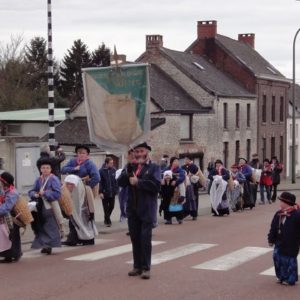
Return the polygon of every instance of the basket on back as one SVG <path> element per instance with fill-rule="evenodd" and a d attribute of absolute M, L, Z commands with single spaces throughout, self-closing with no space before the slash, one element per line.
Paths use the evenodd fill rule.
<path fill-rule="evenodd" d="M 19 226 L 24 227 L 32 222 L 33 222 L 33 218 L 28 206 L 28 201 L 27 201 L 25 196 L 20 195 L 16 203 L 13 208 L 13 211 L 16 217 Z"/>
<path fill-rule="evenodd" d="M 61 209 L 67 216 L 71 216 L 72 214 L 73 209 L 71 196 L 70 192 L 64 183 L 61 188 L 61 197 L 59 201 L 58 201 L 60 205 Z"/>

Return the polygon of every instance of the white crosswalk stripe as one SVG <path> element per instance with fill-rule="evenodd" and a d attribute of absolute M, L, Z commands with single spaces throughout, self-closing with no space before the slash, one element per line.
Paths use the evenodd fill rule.
<path fill-rule="evenodd" d="M 84 247 L 93 247 L 91 246 L 62 246 L 64 247 L 57 248 L 53 248 L 53 254 L 57 254 L 70 251 L 76 249 L 78 249 Z M 22 259 L 33 258 L 42 257 L 40 256 L 45 256 L 45 254 L 40 254 L 40 249 L 38 250 L 31 250 L 27 252 L 23 253 Z M 111 239 L 95 239 L 95 245 L 99 245 L 114 241 Z"/>
<path fill-rule="evenodd" d="M 274 276 L 275 276 L 275 268 L 273 267 L 270 268 L 260 273 L 261 275 Z M 298 264 L 299 265 L 300 263 L 300 257 L 297 258 Z M 298 269 L 298 274 L 300 277 L 300 269 Z"/>
<path fill-rule="evenodd" d="M 208 249 L 212 247 L 216 246 L 216 244 L 210 244 L 192 243 L 169 250 L 152 255 L 151 261 L 151 265 L 156 265 L 169 261 L 185 256 L 204 250 Z M 134 262 L 132 261 L 131 261 L 126 262 L 131 264 Z"/>
<path fill-rule="evenodd" d="M 74 261 L 95 261 L 114 256 L 130 252 L 132 251 L 132 244 L 128 244 L 116 247 L 98 251 L 93 252 L 81 255 L 70 257 L 65 259 L 65 260 Z M 166 243 L 162 241 L 152 241 L 152 246 L 160 245 L 161 244 Z"/>
<path fill-rule="evenodd" d="M 192 267 L 198 269 L 214 270 L 225 271 L 229 270 L 255 258 L 265 254 L 273 250 L 269 248 L 255 247 L 245 247 L 243 248 L 238 250 L 217 258 L 203 263 Z"/>

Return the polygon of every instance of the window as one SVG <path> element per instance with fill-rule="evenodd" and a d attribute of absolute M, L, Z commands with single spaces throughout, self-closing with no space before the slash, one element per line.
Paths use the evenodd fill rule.
<path fill-rule="evenodd" d="M 266 157 L 266 138 L 262 138 L 262 158 L 265 159 Z"/>
<path fill-rule="evenodd" d="M 262 122 L 265 123 L 266 123 L 266 111 L 267 99 L 266 95 L 263 95 L 262 108 Z"/>
<path fill-rule="evenodd" d="M 282 95 L 280 98 L 280 122 L 284 122 L 284 98 Z"/>
<path fill-rule="evenodd" d="M 240 120 L 239 116 L 240 112 L 240 106 L 237 102 L 236 107 L 236 128 L 239 128 L 240 126 Z"/>
<path fill-rule="evenodd" d="M 227 129 L 228 127 L 228 105 L 227 103 L 223 103 L 223 125 L 224 129 Z"/>
<path fill-rule="evenodd" d="M 229 149 L 229 145 L 228 142 L 224 142 L 223 145 L 223 161 L 225 168 L 227 168 L 228 162 Z"/>
<path fill-rule="evenodd" d="M 21 125 L 19 124 L 7 124 L 7 135 L 12 136 L 16 136 L 21 135 Z"/>
<path fill-rule="evenodd" d="M 251 139 L 247 139 L 247 144 L 246 148 L 247 146 L 246 150 L 247 154 L 246 152 L 247 160 L 250 161 L 251 147 Z"/>
<path fill-rule="evenodd" d="M 238 163 L 240 155 L 240 141 L 236 141 L 236 145 L 235 149 L 236 147 L 235 152 L 235 162 Z"/>
<path fill-rule="evenodd" d="M 192 140 L 192 115 L 181 115 L 180 118 L 180 139 L 183 140 Z"/>
<path fill-rule="evenodd" d="M 275 122 L 276 120 L 276 113 L 275 115 L 276 111 L 276 100 L 275 96 L 272 96 L 272 114 L 271 112 L 272 118 L 272 122 Z"/>
<path fill-rule="evenodd" d="M 271 137 L 271 157 L 275 156 L 275 137 Z"/>
<path fill-rule="evenodd" d="M 247 126 L 248 128 L 251 127 L 251 104 L 247 104 Z"/>
<path fill-rule="evenodd" d="M 284 148 L 284 143 L 283 136 L 280 136 L 280 157 L 279 158 L 280 162 L 283 162 L 283 148 L 284 150 L 283 146 Z"/>

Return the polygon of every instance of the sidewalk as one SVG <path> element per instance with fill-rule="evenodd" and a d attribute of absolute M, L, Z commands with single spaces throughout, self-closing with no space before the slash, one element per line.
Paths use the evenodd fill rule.
<path fill-rule="evenodd" d="M 96 225 L 98 229 L 100 237 L 102 235 L 123 231 L 127 233 L 127 221 L 120 222 L 120 211 L 118 198 L 116 198 L 115 207 L 111 218 L 112 222 L 112 227 L 106 227 L 103 222 L 104 218 L 103 210 L 100 198 L 98 196 L 95 201 L 95 217 Z M 211 213 L 211 206 L 209 196 L 206 191 L 200 191 L 199 196 L 199 208 L 198 210 L 199 216 L 203 215 L 207 215 Z M 300 190 L 300 178 L 297 178 L 295 184 L 291 184 L 291 180 L 282 180 L 280 185 L 278 187 L 278 192 L 285 191 L 292 191 Z M 23 245 L 29 245 L 33 239 L 34 236 L 30 226 L 28 226 L 24 235 L 21 237 Z M 68 233 L 68 220 L 65 220 L 65 232 Z M 164 222 L 163 218 L 158 215 L 158 223 L 160 224 Z"/>

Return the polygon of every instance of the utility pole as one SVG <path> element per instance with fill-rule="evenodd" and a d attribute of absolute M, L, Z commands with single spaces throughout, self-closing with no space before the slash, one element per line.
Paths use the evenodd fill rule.
<path fill-rule="evenodd" d="M 50 148 L 51 153 L 54 154 L 55 150 L 55 133 L 54 110 L 54 86 L 53 65 L 53 61 L 52 38 L 52 11 L 51 0 L 47 0 L 47 5 L 48 27 L 48 53 L 47 57 L 48 65 L 48 119 L 49 127 L 48 140 Z"/>

